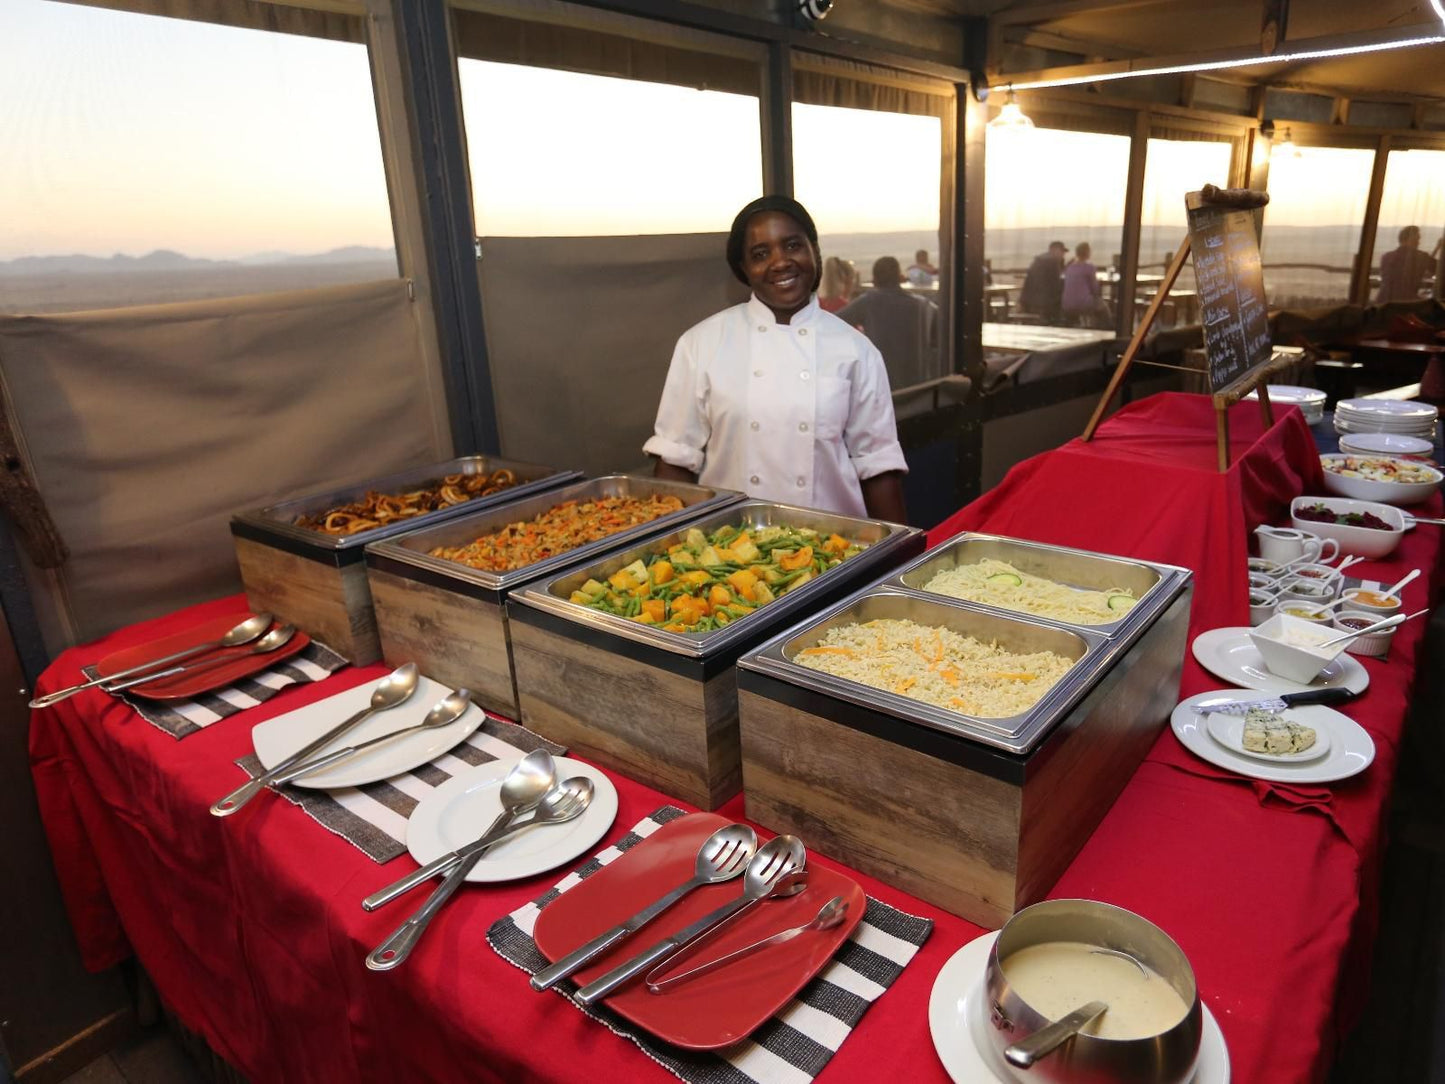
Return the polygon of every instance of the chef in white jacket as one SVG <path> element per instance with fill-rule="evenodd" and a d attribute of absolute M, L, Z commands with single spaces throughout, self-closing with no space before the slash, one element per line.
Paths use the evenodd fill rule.
<path fill-rule="evenodd" d="M 787 197 L 767 196 L 748 204 L 735 219 L 727 242 L 727 260 L 735 275 L 753 290 L 749 301 L 716 314 L 683 333 L 676 347 L 659 406 L 654 433 L 643 449 L 656 458 L 655 475 L 747 492 L 752 497 L 897 522 L 906 522 L 901 478 L 908 469 L 898 440 L 885 364 L 878 350 L 858 330 L 820 308 L 814 295 L 822 269 L 815 226 L 804 207 Z"/>

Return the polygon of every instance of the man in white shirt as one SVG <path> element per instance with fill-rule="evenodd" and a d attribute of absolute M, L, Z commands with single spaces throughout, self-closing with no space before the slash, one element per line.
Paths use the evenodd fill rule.
<path fill-rule="evenodd" d="M 728 261 L 736 276 L 754 290 L 751 300 L 710 317 L 683 334 L 676 347 L 658 411 L 655 432 L 643 449 L 657 458 L 656 475 L 745 491 L 752 497 L 906 523 L 901 479 L 907 468 L 898 440 L 886 370 L 881 355 L 866 337 L 819 306 L 814 295 L 821 267 L 816 228 L 806 210 L 790 198 L 771 196 L 749 203 L 734 221 L 727 247 Z"/>

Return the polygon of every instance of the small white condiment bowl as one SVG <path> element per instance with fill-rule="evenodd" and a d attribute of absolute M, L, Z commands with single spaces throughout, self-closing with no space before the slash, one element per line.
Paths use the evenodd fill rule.
<path fill-rule="evenodd" d="M 1321 605 L 1290 599 L 1277 602 L 1273 609 L 1273 614 L 1280 614 L 1319 625 L 1330 625 L 1335 617 L 1334 611 L 1327 604 Z"/>
<path fill-rule="evenodd" d="M 1340 608 L 1344 612 L 1355 612 L 1374 616 L 1378 618 L 1388 617 L 1400 612 L 1402 601 L 1397 595 L 1386 595 L 1383 591 L 1364 588 L 1352 588 L 1342 593 L 1346 600 Z M 1368 593 L 1388 599 L 1391 605 L 1381 606 L 1359 600 L 1361 593 Z"/>
<path fill-rule="evenodd" d="M 1281 582 L 1277 589 L 1279 602 L 1289 601 L 1316 604 L 1324 604 L 1334 600 L 1340 583 L 1338 579 L 1331 581 L 1322 581 L 1303 579 L 1288 579 Z"/>
<path fill-rule="evenodd" d="M 1309 645 L 1311 641 L 1324 641 L 1336 634 L 1316 623 L 1278 614 L 1257 628 L 1251 629 L 1249 636 L 1263 658 L 1266 667 L 1276 675 L 1301 684 L 1309 684 L 1344 648 L 1343 642 L 1323 649 Z M 1297 637 L 1300 643 L 1288 642 Z"/>
<path fill-rule="evenodd" d="M 1345 649 L 1352 654 L 1375 657 L 1384 657 L 1388 652 L 1396 628 L 1392 628 L 1358 637 L 1345 643 Z M 1345 623 L 1346 619 L 1373 622 L 1379 620 L 1378 616 L 1356 612 L 1346 612 L 1334 614 L 1333 627 L 1342 632 L 1352 631 L 1352 627 Z"/>
<path fill-rule="evenodd" d="M 1252 574 L 1258 574 L 1273 578 L 1278 577 L 1283 567 L 1277 562 L 1268 559 L 1252 557 L 1248 559 L 1248 571 Z"/>
<path fill-rule="evenodd" d="M 1255 590 L 1250 591 L 1249 602 L 1250 624 L 1254 626 L 1260 625 L 1274 616 L 1278 602 L 1277 596 L 1271 592 Z"/>

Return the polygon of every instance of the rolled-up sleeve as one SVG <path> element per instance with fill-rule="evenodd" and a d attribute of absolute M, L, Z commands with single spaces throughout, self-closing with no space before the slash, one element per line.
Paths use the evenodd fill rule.
<path fill-rule="evenodd" d="M 861 481 L 891 471 L 907 472 L 908 468 L 898 437 L 890 389 L 885 364 L 881 355 L 870 343 L 860 356 L 854 370 L 849 418 L 843 436 L 850 460 Z"/>
<path fill-rule="evenodd" d="M 644 453 L 660 457 L 663 461 L 696 473 L 701 471 L 711 430 L 706 408 L 705 380 L 698 370 L 697 353 L 689 335 L 684 335 L 676 346 L 657 412 L 654 434 L 643 446 Z"/>

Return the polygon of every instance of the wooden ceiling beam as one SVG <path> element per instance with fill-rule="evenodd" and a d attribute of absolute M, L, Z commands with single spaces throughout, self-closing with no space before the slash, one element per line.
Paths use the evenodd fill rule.
<path fill-rule="evenodd" d="M 1161 0 L 1071 0 L 1043 0 L 1032 2 L 1025 1 L 1000 9 L 989 16 L 1000 25 L 1034 25 L 1081 14 L 1096 14 L 1107 11 L 1130 9 L 1160 5 Z"/>
<path fill-rule="evenodd" d="M 1112 43 L 1075 37 L 1025 26 L 1004 27 L 1003 39 L 1005 43 L 1071 53 L 1103 59 L 1128 59 L 1145 55 L 1139 50 Z"/>

